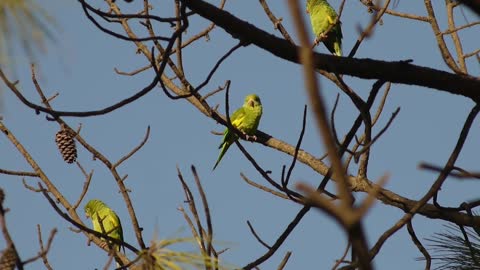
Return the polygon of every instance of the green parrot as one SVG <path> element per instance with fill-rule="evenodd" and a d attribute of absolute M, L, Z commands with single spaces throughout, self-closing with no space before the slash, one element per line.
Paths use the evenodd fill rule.
<path fill-rule="evenodd" d="M 338 23 L 331 28 L 338 16 L 336 12 L 330 5 L 326 0 L 307 0 L 306 6 L 306 10 L 309 14 L 311 23 L 315 37 L 315 44 L 322 40 L 324 44 L 331 53 L 338 56 L 342 56 L 342 51 L 341 47 L 342 37 L 341 24 L 338 20 Z M 331 29 L 328 33 L 324 33 L 329 29 Z"/>
<path fill-rule="evenodd" d="M 115 239 L 123 240 L 123 232 L 120 220 L 116 213 L 100 200 L 93 199 L 88 202 L 84 207 L 85 213 L 87 217 L 92 219 L 93 229 L 98 232 L 103 233 Z M 120 251 L 121 247 L 120 245 L 114 244 L 113 247 L 118 247 L 118 251 Z M 103 225 L 103 231 L 101 226 L 99 221 L 101 221 Z"/>
<path fill-rule="evenodd" d="M 262 105 L 259 97 L 255 94 L 250 94 L 245 97 L 245 100 L 243 106 L 235 111 L 230 117 L 231 124 L 240 131 L 245 134 L 247 138 L 252 135 L 256 141 L 255 133 L 259 124 L 262 113 Z M 226 128 L 224 132 L 224 136 L 222 142 L 219 147 L 221 150 L 218 158 L 212 170 L 215 170 L 220 161 L 230 146 L 237 140 L 238 140 L 238 136 L 232 131 Z"/>

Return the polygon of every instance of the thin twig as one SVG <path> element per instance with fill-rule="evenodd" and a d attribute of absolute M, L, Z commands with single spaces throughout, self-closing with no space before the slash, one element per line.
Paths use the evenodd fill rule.
<path fill-rule="evenodd" d="M 294 168 L 297 160 L 299 149 L 300 149 L 304 134 L 305 134 L 306 122 L 307 111 L 307 107 L 305 104 L 304 108 L 302 122 L 302 126 L 300 134 L 295 147 L 295 151 L 290 165 L 286 176 L 284 179 L 282 177 L 282 184 L 285 189 L 288 185 L 289 181 Z"/>
<path fill-rule="evenodd" d="M 41 233 L 40 225 L 38 223 L 37 225 L 37 232 L 39 240 L 40 246 L 40 252 L 35 256 L 22 262 L 25 265 L 34 262 L 39 259 L 42 258 L 43 261 L 45 265 L 48 269 L 52 269 L 48 262 L 47 258 L 46 254 L 47 255 L 50 249 L 53 242 L 53 239 L 57 232 L 57 230 L 55 227 L 50 233 L 50 235 L 47 241 L 47 245 L 45 247 L 43 244 Z"/>
<path fill-rule="evenodd" d="M 243 180 L 250 185 L 254 187 L 264 191 L 272 194 L 283 199 L 290 200 L 290 199 L 291 198 L 284 194 L 274 190 L 262 185 L 255 182 L 251 180 L 246 176 L 242 173 L 240 175 Z"/>
<path fill-rule="evenodd" d="M 372 19 L 370 23 L 361 34 L 359 38 L 357 40 L 354 46 L 351 50 L 348 56 L 349 57 L 353 57 L 356 53 L 359 47 L 363 40 L 371 35 L 375 27 L 387 10 L 390 3 L 390 0 L 386 0 L 384 5 L 382 9 L 380 9 L 373 17 L 372 15 Z"/>
<path fill-rule="evenodd" d="M 39 177 L 39 175 L 38 174 L 34 172 L 20 171 L 15 171 L 3 169 L 0 169 L 0 174 L 12 175 L 21 176 L 35 177 Z"/>
<path fill-rule="evenodd" d="M 472 178 L 476 180 L 480 179 L 480 172 L 470 172 L 463 169 L 455 166 L 449 174 L 449 176 L 461 179 L 465 179 Z M 445 168 L 437 166 L 430 164 L 421 162 L 418 166 L 419 169 L 423 169 L 432 171 L 437 172 L 442 172 Z"/>
<path fill-rule="evenodd" d="M 115 163 L 112 166 L 112 168 L 116 168 L 125 161 L 131 157 L 143 147 L 146 143 L 149 137 L 150 133 L 150 126 L 148 126 L 147 129 L 146 133 L 144 137 L 140 143 L 127 154 L 121 158 Z"/>
<path fill-rule="evenodd" d="M 207 236 L 205 242 L 206 240 L 207 246 L 207 254 L 211 256 L 213 249 L 212 243 L 213 239 L 213 228 L 210 213 L 207 197 L 200 181 L 200 177 L 199 177 L 196 169 L 192 164 L 191 168 L 194 179 L 202 201 L 202 204 L 204 208 L 204 212 L 207 225 Z M 200 226 L 199 230 L 203 229 Z"/>
<path fill-rule="evenodd" d="M 425 270 L 430 270 L 431 264 L 431 256 L 422 244 L 416 235 L 411 220 L 409 220 L 407 224 L 407 229 L 412 239 L 412 241 L 418 249 L 423 255 L 426 261 Z"/>
<path fill-rule="evenodd" d="M 130 72 L 125 72 L 118 70 L 120 69 L 114 68 L 114 70 L 115 72 L 120 75 L 131 76 L 137 75 L 138 74 L 142 72 L 151 68 L 153 66 L 150 64 L 146 66 Z"/>
<path fill-rule="evenodd" d="M 295 43 L 291 37 L 288 32 L 282 24 L 282 22 L 281 24 L 282 18 L 279 19 L 275 17 L 275 16 L 271 10 L 270 9 L 266 1 L 267 0 L 259 0 L 260 3 L 264 10 L 266 14 L 274 25 L 274 29 L 277 29 L 281 33 L 284 38 L 290 42 L 290 43 L 295 44 Z"/>
<path fill-rule="evenodd" d="M 205 245 L 205 241 L 203 231 L 203 227 L 200 220 L 197 209 L 195 201 L 193 194 L 183 178 L 183 176 L 180 170 L 177 165 L 177 175 L 181 183 L 185 193 L 186 199 L 185 203 L 188 203 L 191 212 L 194 218 L 196 225 L 196 230 L 192 222 L 192 231 L 195 231 L 196 238 L 201 252 L 202 252 L 202 255 L 206 256 L 207 254 L 207 249 Z"/>
<path fill-rule="evenodd" d="M 268 249 L 271 249 L 272 247 L 262 240 L 256 232 L 251 223 L 248 219 L 247 221 L 247 224 L 251 232 L 258 242 L 262 245 Z"/>
<path fill-rule="evenodd" d="M 76 210 L 80 204 L 87 192 L 93 176 L 93 170 L 89 173 L 87 174 L 86 172 L 79 162 L 77 161 L 76 163 L 82 172 L 85 178 L 85 181 L 81 192 L 77 201 L 73 206 L 73 209 Z"/>
<path fill-rule="evenodd" d="M 336 261 L 336 262 L 332 268 L 332 270 L 336 270 L 341 263 L 343 263 L 347 255 L 349 250 L 350 250 L 351 244 L 351 243 L 349 240 L 345 248 L 345 250 L 341 257 L 337 260 Z"/>
<path fill-rule="evenodd" d="M 292 221 L 288 225 L 272 246 L 267 252 L 255 260 L 242 267 L 242 269 L 246 270 L 250 270 L 255 268 L 262 263 L 269 259 L 279 248 L 284 242 L 294 229 L 299 223 L 310 209 L 310 206 L 305 206 L 300 210 Z"/>
<path fill-rule="evenodd" d="M 277 270 L 283 270 L 287 263 L 292 253 L 291 251 L 288 251 L 285 255 L 281 262 L 277 268 Z"/>

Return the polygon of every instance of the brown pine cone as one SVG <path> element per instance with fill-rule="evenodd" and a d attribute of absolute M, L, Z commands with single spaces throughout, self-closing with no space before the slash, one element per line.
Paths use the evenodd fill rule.
<path fill-rule="evenodd" d="M 0 270 L 12 270 L 15 268 L 17 257 L 15 250 L 12 248 L 8 248 L 4 250 L 0 258 Z"/>
<path fill-rule="evenodd" d="M 74 138 L 74 135 L 70 133 L 70 132 L 64 129 L 61 129 L 56 135 L 55 140 L 59 150 L 64 160 L 68 163 L 72 163 L 76 160 L 77 156 L 77 151 Z"/>

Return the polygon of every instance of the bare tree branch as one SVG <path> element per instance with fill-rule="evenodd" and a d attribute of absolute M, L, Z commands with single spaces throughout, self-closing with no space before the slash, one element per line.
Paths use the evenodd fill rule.
<path fill-rule="evenodd" d="M 426 67 L 417 66 L 403 61 L 395 62 L 390 62 L 368 59 L 351 59 L 323 54 L 313 53 L 314 64 L 315 68 L 331 72 L 353 76 L 366 79 L 382 79 L 393 83 L 397 83 L 422 86 L 464 96 L 476 101 L 480 101 L 480 95 L 477 90 L 480 86 L 480 80 L 470 76 L 454 74 Z M 274 36 L 248 23 L 237 18 L 231 14 L 201 0 L 182 0 L 188 7 L 201 16 L 213 22 L 218 26 L 222 28 L 234 37 L 245 42 L 249 42 L 285 60 L 300 64 L 299 48 L 285 40 Z"/>

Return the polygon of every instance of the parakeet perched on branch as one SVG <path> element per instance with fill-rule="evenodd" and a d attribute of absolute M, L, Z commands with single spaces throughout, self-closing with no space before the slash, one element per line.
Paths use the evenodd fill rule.
<path fill-rule="evenodd" d="M 89 201 L 84 207 L 85 213 L 87 217 L 92 219 L 93 229 L 98 232 L 103 233 L 115 239 L 123 240 L 123 232 L 120 220 L 116 213 L 106 205 L 106 204 L 99 200 L 94 199 Z M 120 252 L 121 246 L 117 244 L 113 244 L 113 247 L 117 248 Z M 102 227 L 100 224 L 101 221 Z"/>
<path fill-rule="evenodd" d="M 256 138 L 254 135 L 256 131 L 259 124 L 262 113 L 262 105 L 259 97 L 255 94 L 251 94 L 246 96 L 243 106 L 235 111 L 230 117 L 231 124 L 236 128 L 247 136 L 253 136 L 255 140 Z M 224 132 L 224 136 L 222 142 L 219 147 L 221 151 L 217 160 L 213 168 L 213 170 L 215 169 L 224 155 L 228 149 L 239 137 L 232 131 L 226 128 Z"/>
<path fill-rule="evenodd" d="M 307 0 L 306 9 L 310 16 L 310 19 L 314 34 L 315 34 L 315 44 L 322 40 L 324 44 L 331 53 L 338 56 L 342 56 L 342 48 L 341 50 L 342 36 L 341 25 L 340 21 L 335 22 L 338 16 L 336 12 L 330 5 L 326 0 Z"/>

